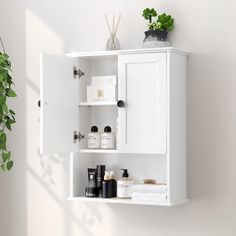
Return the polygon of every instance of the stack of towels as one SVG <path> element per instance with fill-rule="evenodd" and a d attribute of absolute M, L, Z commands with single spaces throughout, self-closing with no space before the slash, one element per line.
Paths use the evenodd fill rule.
<path fill-rule="evenodd" d="M 167 197 L 167 185 L 165 184 L 134 184 L 132 188 L 132 196 L 131 194 L 132 200 L 141 201 L 158 201 L 158 202 L 162 201 L 166 201 Z"/>

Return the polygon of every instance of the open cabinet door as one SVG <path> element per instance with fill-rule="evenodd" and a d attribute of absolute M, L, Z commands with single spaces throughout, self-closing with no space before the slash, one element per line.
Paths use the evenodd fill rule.
<path fill-rule="evenodd" d="M 74 137 L 74 131 L 78 131 L 79 117 L 79 111 L 78 107 L 79 97 L 79 86 L 78 79 L 74 77 L 74 73 L 73 68 L 78 65 L 77 59 L 64 56 L 45 54 L 40 54 L 40 77 L 41 81 L 40 96 L 40 143 L 40 153 L 45 154 L 64 153 L 77 152 L 79 148 L 78 142 L 74 142 L 73 135 Z"/>

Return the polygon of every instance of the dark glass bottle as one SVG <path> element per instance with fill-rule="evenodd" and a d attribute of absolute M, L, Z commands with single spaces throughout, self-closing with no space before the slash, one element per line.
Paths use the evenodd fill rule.
<path fill-rule="evenodd" d="M 111 198 L 112 196 L 112 182 L 110 178 L 109 171 L 105 171 L 105 174 L 104 179 L 102 183 L 102 198 Z"/>

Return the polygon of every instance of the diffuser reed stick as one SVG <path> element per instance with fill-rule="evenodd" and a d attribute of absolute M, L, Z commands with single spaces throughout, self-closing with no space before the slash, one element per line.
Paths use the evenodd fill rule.
<path fill-rule="evenodd" d="M 108 41 L 106 46 L 106 50 L 116 50 L 120 49 L 120 46 L 118 41 L 116 37 L 118 28 L 120 21 L 121 17 L 121 13 L 119 16 L 118 21 L 116 21 L 116 17 L 114 12 L 113 14 L 112 21 L 110 25 L 107 14 L 104 15 L 105 21 L 109 30 L 110 34 L 110 37 Z"/>

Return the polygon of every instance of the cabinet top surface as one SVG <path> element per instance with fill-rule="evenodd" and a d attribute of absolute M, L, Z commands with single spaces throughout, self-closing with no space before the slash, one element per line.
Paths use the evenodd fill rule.
<path fill-rule="evenodd" d="M 184 55 L 188 56 L 188 52 L 182 50 L 176 49 L 172 47 L 162 47 L 160 48 L 152 48 L 134 49 L 118 50 L 108 51 L 104 51 L 86 52 L 82 52 L 66 53 L 66 56 L 73 57 L 87 57 L 106 56 L 113 56 L 124 55 L 135 54 L 139 53 L 140 54 L 149 53 L 168 52 L 173 52 Z"/>

